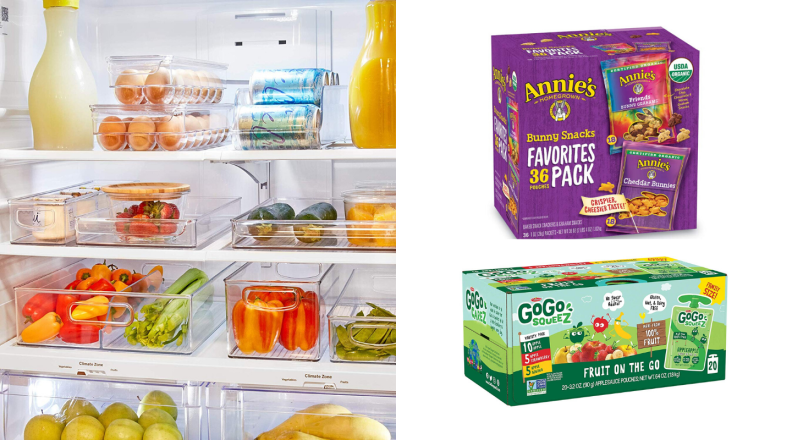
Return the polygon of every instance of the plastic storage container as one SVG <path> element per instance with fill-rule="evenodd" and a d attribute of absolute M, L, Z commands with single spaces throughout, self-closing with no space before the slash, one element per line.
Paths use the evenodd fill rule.
<path fill-rule="evenodd" d="M 227 316 L 226 315 L 228 357 L 300 360 L 316 361 L 320 359 L 326 347 L 326 312 L 325 303 L 328 297 L 336 298 L 343 282 L 340 271 L 333 270 L 333 265 L 276 263 L 248 263 L 225 279 Z"/>
<path fill-rule="evenodd" d="M 229 139 L 229 134 L 232 124 L 233 106 L 229 104 L 205 105 L 91 105 L 96 143 L 105 151 L 120 151 L 124 150 L 141 151 L 159 150 L 174 151 L 193 149 L 201 149 L 219 146 Z"/>
<path fill-rule="evenodd" d="M 86 400 L 101 414 L 112 404 L 122 403 L 137 412 L 141 405 L 141 399 L 153 392 L 167 394 L 173 401 L 173 405 L 151 406 L 163 410 L 175 416 L 176 427 L 184 439 L 199 439 L 201 432 L 201 417 L 204 410 L 203 393 L 204 387 L 195 383 L 155 383 L 114 380 L 105 380 L 83 377 L 46 376 L 11 372 L 0 373 L 0 406 L 3 410 L 2 417 L 4 421 L 2 433 L 7 440 L 29 438 L 23 434 L 26 426 L 35 416 L 40 419 L 42 415 L 56 415 L 73 398 L 80 398 Z"/>
<path fill-rule="evenodd" d="M 209 440 L 229 440 L 252 439 L 266 432 L 273 435 L 259 438 L 276 438 L 275 431 L 287 438 L 303 438 L 285 436 L 287 432 L 302 432 L 318 438 L 338 438 L 384 440 L 396 439 L 396 397 L 392 396 L 337 394 L 318 392 L 284 392 L 229 385 L 209 384 L 207 396 Z M 281 425 L 288 420 L 289 425 Z M 335 433 L 336 437 L 331 437 L 331 432 Z"/>
<path fill-rule="evenodd" d="M 108 350 L 159 352 L 191 354 L 224 322 L 225 304 L 223 296 L 223 279 L 240 266 L 221 263 L 170 263 L 161 265 L 131 260 L 124 260 L 117 262 L 122 268 L 147 275 L 121 292 L 83 292 L 67 289 L 81 269 L 89 269 L 103 261 L 85 259 L 14 289 L 16 302 L 17 344 L 26 346 L 73 347 Z M 192 293 L 183 295 L 163 293 L 183 274 L 192 268 L 202 269 L 210 280 Z M 37 332 L 24 333 L 28 327 L 38 324 L 43 317 L 30 324 L 28 317 L 33 313 L 44 315 L 52 311 L 57 313 L 63 324 L 51 339 L 38 340 L 48 335 Z M 105 312 L 97 310 L 98 315 L 79 320 L 74 318 L 77 308 L 97 307 L 97 303 L 105 306 Z M 138 334 L 138 325 L 134 322 L 146 318 L 154 321 L 149 332 L 142 336 Z M 107 298 L 110 302 L 96 303 L 88 300 L 101 296 Z M 166 317 L 173 318 L 175 315 L 184 319 L 169 319 L 169 327 L 165 327 Z M 27 335 L 35 337 L 32 341 Z"/>
<path fill-rule="evenodd" d="M 328 315 L 330 330 L 330 344 L 331 362 L 363 362 L 396 363 L 396 268 L 376 267 L 378 268 L 359 268 L 355 270 Z"/>
<path fill-rule="evenodd" d="M 116 232 L 128 241 L 163 243 L 174 241 L 179 231 L 179 223 L 166 220 L 177 220 L 182 218 L 181 212 L 184 208 L 185 197 L 190 191 L 190 186 L 186 184 L 157 182 L 119 184 L 102 187 L 102 191 L 108 194 L 110 201 L 110 216 L 120 220 L 115 224 Z"/>
<path fill-rule="evenodd" d="M 179 219 L 161 219 L 150 222 L 157 225 L 160 235 L 141 237 L 132 230 L 138 226 L 139 221 L 131 218 L 121 219 L 115 218 L 115 211 L 108 209 L 102 210 L 78 219 L 76 227 L 77 235 L 76 244 L 83 245 L 140 246 L 193 248 L 202 246 L 217 236 L 231 228 L 231 220 L 241 212 L 241 197 L 196 197 L 188 196 L 184 198 Z"/>
<path fill-rule="evenodd" d="M 149 55 L 147 56 L 112 56 L 107 58 L 108 68 L 110 75 L 110 87 L 114 89 L 116 97 L 121 104 L 187 104 L 220 103 L 225 91 L 227 64 L 172 56 Z"/>
<path fill-rule="evenodd" d="M 118 181 L 87 181 L 70 186 L 8 200 L 11 230 L 10 242 L 17 244 L 35 244 L 62 245 L 74 240 L 76 223 L 78 217 L 89 214 L 100 209 L 106 209 L 109 205 L 109 199 L 100 190 L 103 185 L 122 183 Z"/>
<path fill-rule="evenodd" d="M 276 198 L 272 198 L 257 206 L 251 210 L 232 220 L 232 244 L 233 248 L 258 249 L 354 250 L 359 251 L 395 251 L 395 235 L 396 225 L 395 221 L 380 221 L 370 220 L 350 220 L 344 218 L 343 199 Z M 279 203 L 291 206 L 296 216 L 304 209 L 319 203 L 331 204 L 336 213 L 336 220 L 262 220 L 249 218 L 262 208 L 270 207 Z M 395 208 L 392 215 L 395 217 Z"/>
<path fill-rule="evenodd" d="M 373 188 L 357 189 L 349 191 L 343 193 L 345 218 L 349 220 L 369 222 L 373 222 L 379 227 L 371 229 L 365 225 L 348 225 L 347 237 L 350 243 L 357 246 L 396 247 L 396 191 L 395 186 L 391 189 L 383 186 Z"/>

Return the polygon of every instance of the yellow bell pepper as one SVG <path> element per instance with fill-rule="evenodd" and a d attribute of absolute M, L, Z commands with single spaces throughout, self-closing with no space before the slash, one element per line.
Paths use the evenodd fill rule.
<path fill-rule="evenodd" d="M 50 312 L 23 330 L 20 336 L 23 342 L 28 343 L 39 343 L 53 338 L 58 335 L 63 323 L 59 315 L 54 312 Z"/>
<path fill-rule="evenodd" d="M 73 309 L 71 315 L 74 320 L 89 320 L 107 314 L 109 299 L 104 296 L 95 296 L 91 298 L 81 302 L 90 303 L 92 304 L 82 304 Z"/>

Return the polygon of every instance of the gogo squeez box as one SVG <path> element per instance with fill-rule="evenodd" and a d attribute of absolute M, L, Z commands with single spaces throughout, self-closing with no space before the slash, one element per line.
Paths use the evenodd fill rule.
<path fill-rule="evenodd" d="M 517 238 L 581 238 L 607 236 L 619 233 L 642 233 L 696 228 L 698 145 L 698 82 L 699 52 L 663 28 L 630 29 L 492 36 L 492 81 L 494 144 L 494 195 L 496 207 Z"/>
<path fill-rule="evenodd" d="M 509 405 L 517 405 L 720 380 L 725 380 L 727 279 L 724 273 L 665 257 L 468 271 L 463 272 L 463 295 L 465 376 Z"/>

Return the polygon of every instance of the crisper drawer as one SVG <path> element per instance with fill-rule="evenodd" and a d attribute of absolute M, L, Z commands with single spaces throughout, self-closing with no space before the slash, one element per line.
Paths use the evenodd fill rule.
<path fill-rule="evenodd" d="M 201 419 L 203 408 L 201 384 L 167 384 L 40 376 L 19 373 L 5 372 L 0 377 L 0 397 L 2 404 L 3 431 L 0 437 L 8 440 L 37 439 L 100 439 L 104 438 L 123 439 L 142 438 L 134 434 L 146 433 L 147 438 L 175 440 L 201 439 Z"/>
<path fill-rule="evenodd" d="M 326 303 L 335 301 L 344 283 L 348 278 L 348 270 L 330 264 L 264 263 L 248 263 L 225 279 L 227 312 L 226 318 L 228 357 L 318 361 L 327 348 Z"/>
<path fill-rule="evenodd" d="M 396 363 L 396 271 L 393 267 L 356 268 L 344 289 L 328 314 L 330 329 L 330 344 L 331 362 L 363 362 Z"/>
<path fill-rule="evenodd" d="M 129 286 L 117 291 L 98 291 L 108 284 L 98 279 L 103 271 L 110 271 L 101 267 L 102 261 L 85 259 L 23 285 L 15 287 L 17 334 L 17 344 L 29 346 L 64 347 L 185 354 L 193 353 L 222 324 L 225 317 L 225 302 L 223 296 L 223 279 L 239 266 L 222 263 L 184 263 L 172 262 L 160 265 L 142 261 L 124 260 L 117 263 L 121 268 L 111 272 L 111 278 L 130 276 Z M 108 289 L 117 285 L 116 280 Z"/>
<path fill-rule="evenodd" d="M 209 384 L 207 399 L 210 440 L 236 440 L 256 438 L 262 440 L 317 438 L 326 438 L 360 440 L 383 440 L 396 439 L 396 397 L 360 395 L 270 391 L 251 388 Z"/>

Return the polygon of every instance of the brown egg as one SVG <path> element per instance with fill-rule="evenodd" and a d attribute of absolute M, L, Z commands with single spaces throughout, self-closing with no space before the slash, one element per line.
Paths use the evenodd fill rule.
<path fill-rule="evenodd" d="M 129 125 L 132 121 L 135 118 L 131 117 L 126 117 L 122 119 L 125 125 L 125 131 L 129 132 L 128 131 Z"/>
<path fill-rule="evenodd" d="M 98 133 L 104 133 L 97 135 L 97 139 L 100 144 L 105 150 L 114 151 L 123 149 L 126 143 L 126 124 L 119 118 L 115 116 L 108 116 L 99 124 Z"/>
<path fill-rule="evenodd" d="M 155 104 L 168 104 L 173 99 L 174 91 L 172 84 L 171 72 L 169 68 L 161 67 L 155 72 L 150 74 L 146 77 L 144 94 L 150 103 Z"/>
<path fill-rule="evenodd" d="M 171 151 L 176 151 L 185 148 L 186 142 L 184 131 L 184 117 L 180 115 L 162 119 L 164 120 L 157 124 L 156 129 L 158 133 L 156 137 L 158 145 L 164 149 Z"/>
<path fill-rule="evenodd" d="M 210 98 L 212 103 L 218 103 L 222 100 L 223 90 L 222 88 L 223 86 L 222 82 L 218 76 L 211 72 L 207 72 L 211 86 L 213 87 L 214 93 Z"/>
<path fill-rule="evenodd" d="M 143 86 L 146 80 L 146 74 L 141 74 L 136 70 L 133 69 L 123 70 L 116 80 L 114 92 L 119 102 L 123 104 L 139 104 L 143 99 Z"/>
<path fill-rule="evenodd" d="M 203 142 L 203 138 L 201 130 L 202 128 L 198 119 L 194 116 L 189 115 L 185 117 L 185 130 L 190 133 L 189 137 L 190 137 L 191 144 L 186 148 L 195 148 L 200 146 Z"/>
<path fill-rule="evenodd" d="M 211 85 L 207 73 L 204 71 L 196 71 L 195 73 L 200 85 L 200 96 L 197 103 L 203 103 L 207 101 L 209 92 Z"/>
<path fill-rule="evenodd" d="M 132 122 L 129 125 L 127 139 L 131 148 L 138 151 L 145 151 L 149 150 L 154 146 L 156 127 L 154 122 L 148 116 L 139 116 L 134 118 Z"/>

